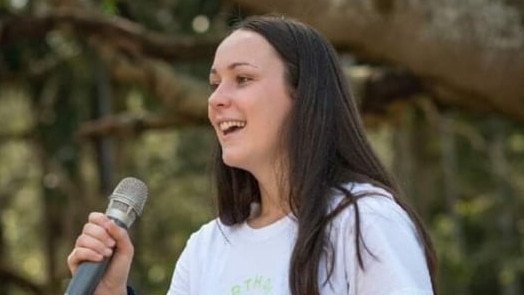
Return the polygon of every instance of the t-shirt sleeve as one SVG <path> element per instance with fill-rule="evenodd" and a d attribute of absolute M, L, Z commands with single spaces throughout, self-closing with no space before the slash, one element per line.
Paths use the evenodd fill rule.
<path fill-rule="evenodd" d="M 353 225 L 348 227 L 345 234 L 351 235 L 349 241 L 353 241 L 351 246 L 346 243 L 345 249 L 346 253 L 346 269 L 348 276 L 350 295 L 432 295 L 432 288 L 423 248 L 417 237 L 416 229 L 404 210 L 392 200 L 386 197 L 371 197 L 371 201 L 362 203 L 360 207 L 361 215 L 361 231 L 362 235 L 361 250 L 364 265 L 363 269 L 359 266 L 356 257 L 354 238 L 354 216 L 351 216 Z"/>

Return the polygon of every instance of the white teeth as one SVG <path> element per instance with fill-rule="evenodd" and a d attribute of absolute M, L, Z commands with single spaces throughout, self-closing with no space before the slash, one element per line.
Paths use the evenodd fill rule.
<path fill-rule="evenodd" d="M 245 127 L 246 123 L 245 121 L 223 121 L 225 122 L 220 122 L 218 125 L 220 130 L 222 131 L 226 131 L 232 128 L 233 127 L 241 128 Z"/>

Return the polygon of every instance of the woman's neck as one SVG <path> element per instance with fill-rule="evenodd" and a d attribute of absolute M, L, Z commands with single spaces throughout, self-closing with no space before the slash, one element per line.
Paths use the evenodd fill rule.
<path fill-rule="evenodd" d="M 257 178 L 259 185 L 261 200 L 258 212 L 252 215 L 247 222 L 252 228 L 258 228 L 266 226 L 273 223 L 287 215 L 290 211 L 290 209 L 287 198 L 287 188 L 283 188 L 275 174 L 269 179 L 267 178 L 264 180 Z"/>

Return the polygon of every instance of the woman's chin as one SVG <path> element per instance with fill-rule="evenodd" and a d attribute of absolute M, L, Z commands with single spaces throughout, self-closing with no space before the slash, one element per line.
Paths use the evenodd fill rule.
<path fill-rule="evenodd" d="M 241 162 L 238 158 L 231 155 L 225 154 L 223 154 L 222 157 L 223 162 L 228 166 L 236 168 L 241 168 Z"/>
<path fill-rule="evenodd" d="M 238 157 L 237 155 L 233 156 L 234 155 L 223 154 L 222 157 L 224 164 L 230 167 L 246 170 L 249 170 L 247 164 L 248 162 L 246 158 Z"/>

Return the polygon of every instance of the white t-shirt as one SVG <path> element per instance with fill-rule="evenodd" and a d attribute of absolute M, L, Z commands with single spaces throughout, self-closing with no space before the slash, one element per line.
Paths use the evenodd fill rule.
<path fill-rule="evenodd" d="M 429 295 L 433 294 L 423 251 L 416 234 L 415 227 L 403 209 L 395 203 L 387 192 L 369 184 L 354 184 L 347 187 L 354 193 L 368 192 L 372 194 L 358 200 L 361 223 L 361 230 L 366 247 L 370 250 L 373 256 L 361 247 L 364 263 L 364 271 L 359 267 L 355 247 L 355 227 L 354 208 L 351 204 L 333 220 L 329 235 L 335 250 L 335 264 L 333 272 L 328 283 L 322 285 L 321 295 Z M 287 216 L 269 225 L 255 230 L 245 223 L 234 226 L 223 225 L 218 219 L 211 221 L 192 234 L 176 265 L 168 295 L 281 295 L 290 294 L 288 279 L 289 265 L 297 230 L 296 222 L 292 216 Z M 319 285 L 325 282 L 326 272 L 324 268 L 325 263 L 321 261 L 321 269 L 319 275 Z M 331 204 L 333 208 L 343 199 L 340 194 L 334 196 Z"/>

